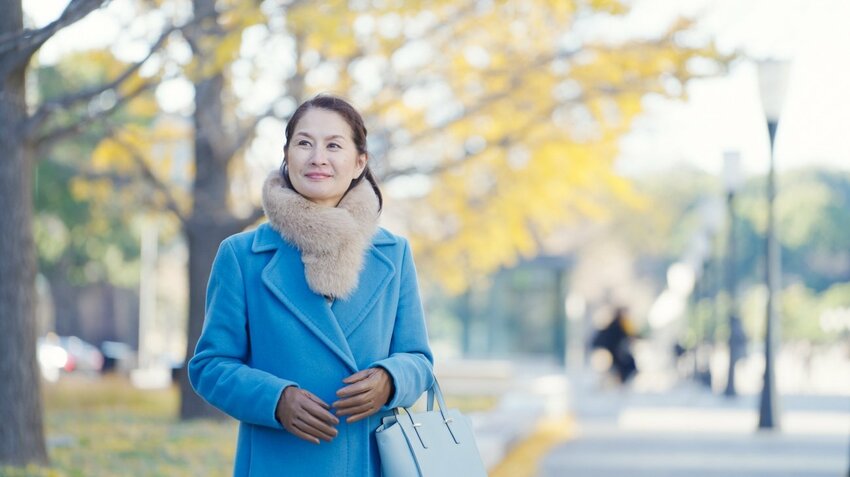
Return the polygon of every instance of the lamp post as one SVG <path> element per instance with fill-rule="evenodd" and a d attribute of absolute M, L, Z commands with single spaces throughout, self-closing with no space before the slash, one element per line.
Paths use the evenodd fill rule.
<path fill-rule="evenodd" d="M 735 379 L 735 373 L 736 363 L 742 355 L 746 340 L 743 334 L 743 328 L 738 314 L 736 297 L 737 283 L 736 266 L 737 262 L 736 245 L 736 229 L 735 196 L 742 183 L 742 176 L 740 168 L 740 156 L 737 151 L 729 151 L 724 154 L 724 183 L 728 214 L 726 272 L 726 287 L 728 299 L 727 314 L 729 322 L 729 335 L 728 339 L 729 363 L 727 377 L 727 385 L 723 395 L 730 397 L 736 396 Z"/>
<path fill-rule="evenodd" d="M 766 273 L 767 295 L 765 345 L 765 359 L 764 380 L 760 403 L 759 421 L 758 425 L 759 429 L 772 429 L 779 426 L 777 410 L 775 375 L 775 352 L 777 328 L 779 324 L 778 302 L 781 284 L 781 266 L 780 251 L 775 230 L 775 205 L 776 189 L 774 144 L 787 82 L 788 62 L 769 60 L 758 63 L 759 86 L 762 105 L 767 123 L 770 147 L 770 164 L 767 181 L 768 221 L 766 235 Z"/>

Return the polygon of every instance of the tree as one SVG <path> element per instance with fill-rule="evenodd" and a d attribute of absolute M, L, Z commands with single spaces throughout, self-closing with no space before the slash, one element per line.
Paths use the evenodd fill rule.
<path fill-rule="evenodd" d="M 8 252 L 0 255 L 0 311 L 0 400 L 4 404 L 0 410 L 0 463 L 13 465 L 47 461 L 43 428 L 39 375 L 36 363 L 34 308 L 35 257 L 33 236 L 32 175 L 34 157 L 63 139 L 78 133 L 89 125 L 102 120 L 130 100 L 150 88 L 155 83 L 142 80 L 138 73 L 139 68 L 165 41 L 174 28 L 167 27 L 152 45 L 151 52 L 139 62 L 129 65 L 105 83 L 72 91 L 65 91 L 64 95 L 45 99 L 33 104 L 27 104 L 26 83 L 27 71 L 33 57 L 43 44 L 64 28 L 77 22 L 107 2 L 103 0 L 71 0 L 58 19 L 40 29 L 24 29 L 22 4 L 21 0 L 0 0 L 0 8 L 4 13 L 0 18 L 0 148 L 4 155 L 0 165 L 0 207 L 6 215 L 0 227 L 0 246 Z M 86 114 L 70 123 L 61 121 L 62 113 L 76 107 L 84 109 Z M 103 94 L 109 94 L 113 101 L 102 102 Z"/>
<path fill-rule="evenodd" d="M 34 308 L 35 257 L 32 231 L 31 162 L 33 145 L 30 140 L 37 116 L 29 114 L 26 102 L 26 71 L 31 57 L 43 43 L 58 31 L 82 18 L 101 6 L 102 0 L 72 0 L 59 19 L 39 30 L 24 30 L 22 6 L 20 0 L 2 0 L 0 8 L 4 13 L 0 19 L 0 150 L 4 151 L 4 157 L 0 164 L 0 209 L 6 214 L 0 230 L 0 246 L 8 252 L 0 255 L 0 314 L 0 381 L 4 382 L 0 389 L 0 421 L 0 463 L 21 464 L 29 462 L 47 462 L 44 438 L 39 380 L 40 376 L 36 364 Z"/>
<path fill-rule="evenodd" d="M 682 46 L 676 39 L 690 28 L 689 22 L 676 22 L 658 36 L 609 44 L 585 36 L 577 26 L 595 17 L 617 18 L 628 12 L 624 2 L 603 0 L 458 2 L 445 0 L 382 3 L 335 1 L 317 3 L 295 0 L 284 4 L 205 0 L 192 1 L 195 24 L 181 32 L 193 58 L 182 64 L 181 74 L 194 88 L 192 180 L 184 198 L 156 169 L 151 150 L 151 130 L 125 129 L 103 143 L 115 160 L 133 162 L 162 199 L 163 206 L 179 219 L 189 247 L 189 303 L 187 357 L 191 356 L 202 327 L 205 288 L 212 259 L 221 240 L 255 222 L 262 215 L 259 208 L 235 214 L 230 185 L 258 124 L 266 117 L 285 118 L 300 101 L 320 91 L 335 91 L 350 97 L 366 112 L 372 147 L 372 164 L 389 187 L 411 177 L 425 184 L 424 192 L 396 204 L 397 212 L 417 220 L 401 220 L 414 241 L 423 271 L 437 277 L 451 291 L 463 290 L 469 280 L 538 250 L 542 236 L 575 217 L 598 214 L 611 196 L 625 201 L 633 197 L 626 182 L 613 172 L 616 143 L 642 109 L 641 98 L 650 93 L 675 97 L 683 94 L 682 84 L 694 77 L 720 72 L 723 61 L 708 41 L 698 46 Z M 191 390 L 184 374 L 181 383 L 181 418 L 215 415 Z M 278 93 L 257 105 L 256 97 Z M 712 65 L 710 69 L 692 69 L 693 64 Z"/>

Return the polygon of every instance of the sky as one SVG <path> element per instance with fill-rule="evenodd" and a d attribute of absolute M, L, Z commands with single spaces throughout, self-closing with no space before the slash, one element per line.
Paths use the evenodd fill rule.
<path fill-rule="evenodd" d="M 714 38 L 722 52 L 738 51 L 744 54 L 724 77 L 693 81 L 687 88 L 687 101 L 646 98 L 646 112 L 622 142 L 617 168 L 623 175 L 637 175 L 664 170 L 686 164 L 720 175 L 724 152 L 733 151 L 739 154 L 745 175 L 763 174 L 768 167 L 769 149 L 766 128 L 760 103 L 755 61 L 761 59 L 782 59 L 791 61 L 786 98 L 776 142 L 776 164 L 779 171 L 814 165 L 850 170 L 850 142 L 844 137 L 850 130 L 850 56 L 846 50 L 850 43 L 850 29 L 845 26 L 850 14 L 850 0 L 637 0 L 628 19 L 586 25 L 597 37 L 613 41 L 628 35 L 651 34 L 677 15 L 695 15 L 699 18 L 697 30 Z M 47 43 L 40 53 L 41 61 L 49 62 L 71 49 L 101 46 L 119 33 L 121 9 L 114 3 L 106 12 L 97 12 Z M 30 0 L 24 2 L 25 10 L 37 26 L 45 24 L 58 16 L 68 0 Z M 173 83 L 162 88 L 162 95 L 186 98 L 185 84 Z M 144 54 L 144 45 L 125 44 L 121 47 L 131 55 L 134 49 Z"/>
<path fill-rule="evenodd" d="M 740 156 L 745 174 L 763 174 L 769 165 L 769 148 L 766 126 L 759 95 L 756 60 L 773 58 L 791 61 L 787 92 L 776 141 L 776 166 L 780 171 L 813 165 L 850 170 L 850 143 L 844 138 L 850 131 L 850 57 L 846 50 L 850 43 L 850 28 L 846 27 L 850 12 L 850 2 L 843 0 L 683 0 L 671 3 L 665 0 L 646 0 L 641 3 L 656 16 L 665 9 L 702 12 L 699 28 L 713 35 L 723 52 L 741 51 L 746 57 L 734 64 L 727 77 L 695 81 L 687 88 L 688 100 L 681 102 L 647 100 L 647 112 L 633 132 L 623 140 L 618 169 L 627 174 L 637 174 L 688 163 L 717 175 L 722 172 L 724 151 L 736 151 Z"/>

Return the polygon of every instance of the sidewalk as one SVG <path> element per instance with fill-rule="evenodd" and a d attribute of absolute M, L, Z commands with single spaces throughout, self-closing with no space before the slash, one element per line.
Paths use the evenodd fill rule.
<path fill-rule="evenodd" d="M 572 405 L 577 422 L 576 437 L 552 449 L 539 465 L 539 477 L 605 477 L 612 476 L 657 477 L 680 476 L 694 477 L 725 476 L 758 477 L 776 476 L 847 477 L 850 466 L 850 396 L 781 396 L 781 431 L 757 432 L 758 395 L 749 395 L 730 399 L 712 394 L 706 389 L 690 383 L 679 385 L 659 395 L 615 390 L 602 391 L 593 390 L 578 379 L 573 381 L 576 391 Z"/>

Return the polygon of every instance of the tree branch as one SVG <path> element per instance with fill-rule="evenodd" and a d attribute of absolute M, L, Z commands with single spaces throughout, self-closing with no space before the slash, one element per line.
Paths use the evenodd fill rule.
<path fill-rule="evenodd" d="M 259 123 L 264 119 L 270 117 L 275 117 L 273 106 L 263 113 L 254 118 L 243 128 L 237 134 L 236 138 L 230 146 L 225 152 L 224 157 L 229 161 L 251 140 L 256 136 L 256 129 Z"/>
<path fill-rule="evenodd" d="M 76 103 L 89 100 L 109 90 L 117 89 L 134 74 L 138 71 L 141 66 L 149 59 L 163 46 L 170 35 L 176 31 L 183 31 L 206 18 L 205 16 L 198 16 L 179 26 L 171 25 L 164 29 L 158 38 L 153 44 L 146 56 L 139 61 L 130 65 L 112 81 L 68 95 L 45 102 L 39 108 L 26 123 L 23 131 L 25 136 L 32 136 L 35 132 L 51 115 Z"/>
<path fill-rule="evenodd" d="M 154 82 L 149 82 L 141 85 L 134 90 L 125 95 L 119 97 L 111 107 L 92 113 L 88 113 L 82 118 L 68 125 L 55 128 L 33 139 L 32 142 L 35 146 L 36 150 L 36 158 L 44 156 L 46 152 L 58 142 L 72 135 L 80 133 L 85 127 L 89 126 L 99 120 L 103 120 L 134 98 L 151 89 L 159 83 Z"/>
<path fill-rule="evenodd" d="M 139 167 L 144 178 L 157 190 L 162 193 L 166 200 L 166 207 L 177 216 L 181 223 L 186 224 L 187 220 L 183 212 L 180 208 L 167 185 L 160 180 L 146 162 L 141 153 L 132 145 L 116 137 L 112 139 L 127 150 L 135 164 Z"/>
<path fill-rule="evenodd" d="M 128 79 L 162 46 L 169 35 L 180 27 L 169 27 L 152 46 L 147 55 L 141 60 L 132 64 L 113 80 L 107 83 L 56 99 L 44 103 L 31 117 L 25 126 L 25 135 L 30 136 L 53 114 L 57 111 L 65 109 L 74 104 L 83 101 L 89 100 L 107 91 L 112 90 L 117 88 Z"/>
<path fill-rule="evenodd" d="M 58 19 L 42 28 L 34 30 L 28 29 L 0 37 L 0 59 L 2 59 L 2 69 L 0 69 L 0 77 L 5 77 L 7 73 L 23 66 L 28 63 L 33 54 L 49 39 L 62 29 L 80 20 L 109 1 L 110 0 L 71 0 Z"/>

